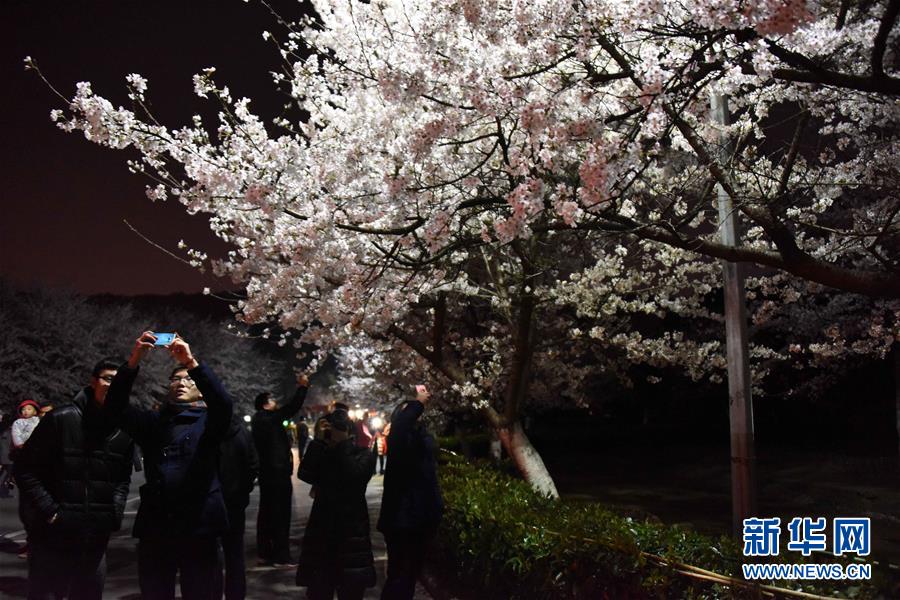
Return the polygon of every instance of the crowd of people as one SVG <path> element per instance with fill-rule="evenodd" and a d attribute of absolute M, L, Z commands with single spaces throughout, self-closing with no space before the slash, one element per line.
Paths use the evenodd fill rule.
<path fill-rule="evenodd" d="M 297 477 L 311 486 L 312 505 L 296 563 L 289 552 L 294 464 L 291 440 L 284 426 L 303 408 L 310 380 L 300 374 L 293 398 L 282 406 L 266 391 L 257 396 L 250 429 L 233 412 L 233 401 L 211 368 L 196 357 L 187 342 L 178 336 L 162 347 L 153 332 L 144 332 L 135 342 L 127 362 L 102 360 L 93 368 L 89 384 L 71 400 L 40 416 L 41 406 L 32 399 L 20 402 L 17 418 L 0 441 L 9 440 L 7 456 L 0 445 L 0 492 L 8 493 L 12 474 L 19 489 L 19 513 L 27 533 L 28 599 L 101 599 L 106 576 L 106 550 L 112 533 L 121 528 L 133 469 L 143 468 L 145 479 L 132 535 L 137 539 L 137 568 L 142 599 L 175 599 L 176 581 L 185 600 L 242 599 L 247 595 L 244 535 L 249 497 L 258 482 L 257 563 L 277 568 L 296 568 L 296 582 L 310 599 L 359 600 L 376 582 L 366 489 L 379 463 L 385 481 L 377 528 L 384 534 L 388 554 L 387 575 L 381 594 L 382 600 L 411 599 L 427 547 L 444 510 L 436 475 L 435 442 L 420 420 L 430 395 L 425 386 L 416 386 L 415 399 L 401 402 L 384 428 L 371 433 L 341 403 L 316 421 L 308 447 L 302 439 Z M 164 348 L 173 358 L 166 403 L 152 409 L 139 408 L 129 399 L 143 360 L 154 348 Z"/>

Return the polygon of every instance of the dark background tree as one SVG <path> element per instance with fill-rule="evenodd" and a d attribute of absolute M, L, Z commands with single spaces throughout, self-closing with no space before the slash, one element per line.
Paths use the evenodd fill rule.
<path fill-rule="evenodd" d="M 206 296 L 181 294 L 153 297 L 85 296 L 77 293 L 46 289 L 21 290 L 0 279 L 0 321 L 6 338 L 0 350 L 0 392 L 3 413 L 13 412 L 18 402 L 25 398 L 56 403 L 67 401 L 88 382 L 92 366 L 106 356 L 125 361 L 136 337 L 144 330 L 177 331 L 190 343 L 194 352 L 215 369 L 236 401 L 237 410 L 242 414 L 253 413 L 252 400 L 259 391 L 269 390 L 281 396 L 292 393 L 294 360 L 293 353 L 261 339 L 247 336 L 234 324 L 226 301 Z M 165 395 L 165 382 L 173 362 L 163 350 L 148 356 L 134 391 L 134 401 L 150 407 Z"/>

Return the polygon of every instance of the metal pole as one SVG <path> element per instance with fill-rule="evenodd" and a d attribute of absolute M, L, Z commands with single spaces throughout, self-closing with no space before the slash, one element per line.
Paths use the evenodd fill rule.
<path fill-rule="evenodd" d="M 723 261 L 727 362 L 731 443 L 731 471 L 733 528 L 736 538 L 742 535 L 744 519 L 756 516 L 755 443 L 748 351 L 747 328 L 743 268 L 741 264 Z M 737 246 L 739 242 L 737 218 L 731 199 L 721 186 L 717 186 L 720 240 L 724 245 Z M 729 123 L 727 96 L 713 95 L 711 101 L 711 111 L 714 122 L 723 126 Z M 724 134 L 721 139 L 723 163 L 730 156 L 731 146 Z"/>

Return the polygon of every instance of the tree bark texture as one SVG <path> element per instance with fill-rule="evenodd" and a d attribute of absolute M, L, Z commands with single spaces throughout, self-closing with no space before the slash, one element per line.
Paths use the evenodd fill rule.
<path fill-rule="evenodd" d="M 533 446 L 522 428 L 521 424 L 518 420 L 498 431 L 503 446 L 524 478 L 535 490 L 544 495 L 556 499 L 560 497 L 554 482 L 541 457 Z"/>

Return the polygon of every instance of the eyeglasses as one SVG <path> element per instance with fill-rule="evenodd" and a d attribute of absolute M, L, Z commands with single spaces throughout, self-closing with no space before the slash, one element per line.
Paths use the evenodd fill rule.
<path fill-rule="evenodd" d="M 114 379 L 114 375 L 106 375 L 102 376 L 100 376 L 97 378 L 107 383 L 111 383 Z"/>
<path fill-rule="evenodd" d="M 191 386 L 195 383 L 189 376 L 179 377 L 176 376 L 169 379 L 170 385 L 177 385 L 183 382 L 186 386 Z"/>

